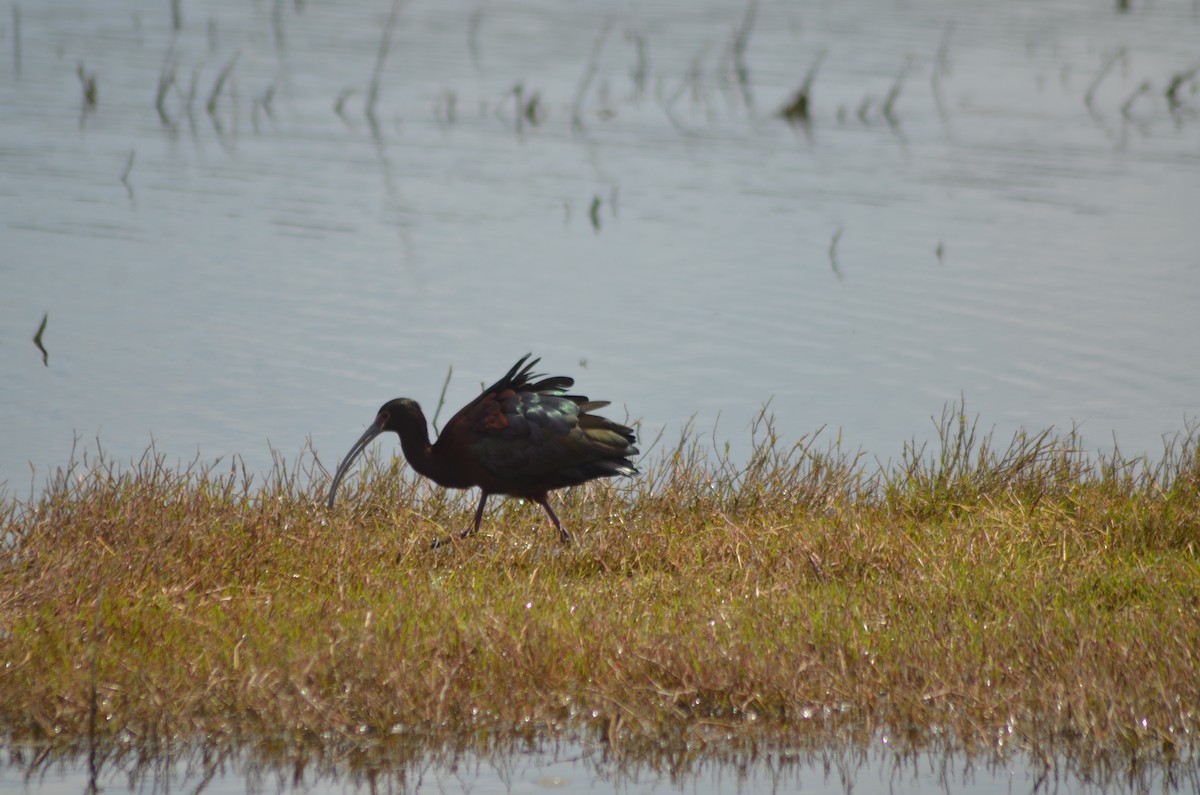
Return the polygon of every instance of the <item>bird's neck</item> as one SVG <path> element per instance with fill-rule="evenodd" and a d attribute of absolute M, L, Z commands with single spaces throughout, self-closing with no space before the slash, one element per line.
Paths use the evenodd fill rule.
<path fill-rule="evenodd" d="M 447 471 L 443 461 L 436 453 L 435 448 L 431 443 L 426 425 L 422 423 L 407 427 L 399 434 L 402 451 L 409 465 L 418 473 L 444 486 L 458 486 L 451 473 Z"/>
<path fill-rule="evenodd" d="M 409 424 L 399 434 L 401 447 L 405 457 L 411 467 L 419 473 L 428 477 L 432 477 L 431 472 L 435 467 L 432 454 L 432 449 L 427 429 L 422 421 L 421 425 Z"/>

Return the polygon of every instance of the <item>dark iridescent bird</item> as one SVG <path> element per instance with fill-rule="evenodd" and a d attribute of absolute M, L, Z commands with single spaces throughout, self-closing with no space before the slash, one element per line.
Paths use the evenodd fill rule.
<path fill-rule="evenodd" d="M 639 473 L 628 457 L 638 454 L 633 429 L 591 413 L 610 404 L 606 401 L 589 401 L 587 397 L 565 393 L 575 382 L 568 376 L 547 377 L 531 372 L 540 359 L 525 364 L 531 354 L 526 354 L 500 379 L 453 416 L 434 443 L 430 443 L 425 416 L 417 403 L 404 397 L 391 400 L 380 408 L 373 423 L 353 446 L 335 473 L 328 503 L 333 508 L 338 484 L 355 459 L 375 437 L 389 430 L 398 434 L 404 455 L 412 469 L 446 488 L 481 488 L 481 496 L 472 527 L 460 533 L 460 539 L 478 532 L 488 496 L 496 493 L 527 499 L 542 506 L 558 531 L 562 543 L 572 540 L 546 500 L 550 491 L 600 478 Z M 448 539 L 434 542 L 436 548 Z"/>

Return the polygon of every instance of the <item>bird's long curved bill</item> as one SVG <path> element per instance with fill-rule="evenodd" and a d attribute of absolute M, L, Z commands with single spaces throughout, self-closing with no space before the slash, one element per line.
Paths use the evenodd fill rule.
<path fill-rule="evenodd" d="M 339 483 L 354 461 L 366 448 L 369 443 L 382 432 L 381 426 L 377 423 L 369 427 L 355 443 L 342 461 L 335 474 L 329 494 L 328 507 L 334 508 L 336 494 Z"/>

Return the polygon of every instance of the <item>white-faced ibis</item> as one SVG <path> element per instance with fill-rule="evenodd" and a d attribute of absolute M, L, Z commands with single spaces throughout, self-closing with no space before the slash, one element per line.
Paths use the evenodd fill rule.
<path fill-rule="evenodd" d="M 631 476 L 639 472 L 628 457 L 638 453 L 633 429 L 591 413 L 610 404 L 606 401 L 589 401 L 587 397 L 565 394 L 575 381 L 565 376 L 546 377 L 530 372 L 540 359 L 526 363 L 527 353 L 498 381 L 456 413 L 431 445 L 423 410 L 412 399 L 398 398 L 385 403 L 379 410 L 374 421 L 353 446 L 335 473 L 328 503 L 333 508 L 338 484 L 354 460 L 376 436 L 388 431 L 397 432 L 406 461 L 417 472 L 446 488 L 481 488 L 481 496 L 472 527 L 459 533 L 463 539 L 478 532 L 487 498 L 496 493 L 527 499 L 543 507 L 565 544 L 572 539 L 546 500 L 550 491 L 604 477 Z"/>

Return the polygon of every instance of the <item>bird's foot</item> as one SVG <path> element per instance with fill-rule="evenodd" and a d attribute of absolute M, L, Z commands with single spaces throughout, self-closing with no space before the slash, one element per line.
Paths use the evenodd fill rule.
<path fill-rule="evenodd" d="M 432 542 L 431 549 L 437 549 L 448 544 L 451 544 L 458 540 L 464 539 L 469 537 L 475 533 L 474 528 L 469 528 L 454 536 L 449 536 L 440 539 L 436 539 Z"/>

